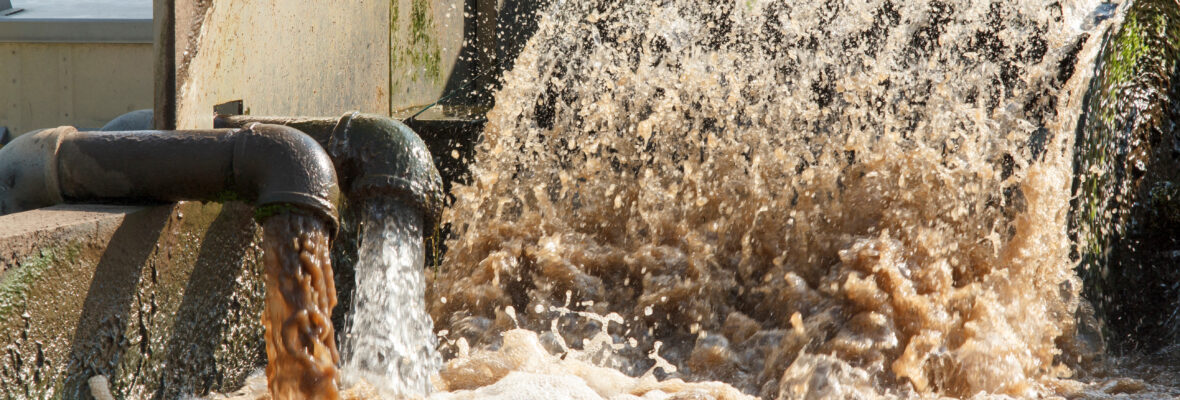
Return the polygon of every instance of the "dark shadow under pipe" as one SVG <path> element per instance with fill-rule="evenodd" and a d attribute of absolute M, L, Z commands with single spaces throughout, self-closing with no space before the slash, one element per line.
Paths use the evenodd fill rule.
<path fill-rule="evenodd" d="M 172 201 L 188 200 L 209 201 L 241 200 L 253 203 L 261 212 L 271 206 L 299 208 L 324 218 L 333 233 L 338 226 L 338 215 L 335 207 L 339 194 L 335 171 L 328 155 L 313 139 L 293 128 L 277 125 L 252 124 L 241 129 L 184 131 L 80 132 L 69 126 L 25 134 L 0 150 L 0 215 L 43 207 L 63 202 L 149 200 Z"/>

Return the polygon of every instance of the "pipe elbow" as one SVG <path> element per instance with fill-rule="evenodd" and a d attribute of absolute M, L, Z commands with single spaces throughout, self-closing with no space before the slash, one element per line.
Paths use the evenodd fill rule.
<path fill-rule="evenodd" d="M 58 184 L 57 161 L 57 152 L 63 137 L 77 131 L 72 127 L 60 127 L 31 132 L 18 137 L 0 149 L 0 215 L 29 210 L 61 203 L 64 200 Z"/>
<path fill-rule="evenodd" d="M 322 217 L 329 223 L 331 233 L 339 227 L 339 217 L 335 205 L 339 200 L 339 190 L 334 167 L 328 155 L 314 139 L 294 128 L 279 125 L 251 124 L 237 135 L 233 159 L 233 185 L 236 192 L 245 197 L 255 199 L 255 204 L 261 216 L 266 216 L 271 208 L 293 205 Z"/>
<path fill-rule="evenodd" d="M 378 196 L 396 199 L 420 211 L 425 225 L 425 233 L 433 230 L 440 218 L 444 203 L 442 179 L 423 140 L 406 125 L 392 118 L 376 115 L 351 112 L 340 118 L 333 131 L 327 147 L 341 177 L 341 184 L 350 198 L 361 200 Z"/>

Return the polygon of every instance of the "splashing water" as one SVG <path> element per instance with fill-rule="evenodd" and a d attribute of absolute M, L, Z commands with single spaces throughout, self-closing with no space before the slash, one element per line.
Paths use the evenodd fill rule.
<path fill-rule="evenodd" d="M 473 164 L 473 182 L 454 191 L 457 201 L 445 216 L 455 231 L 440 269 L 426 272 L 426 307 L 444 339 L 441 349 L 448 359 L 434 381 L 436 399 L 499 398 L 648 399 L 1038 397 L 1105 398 L 1118 393 L 1165 399 L 1179 394 L 1175 371 L 1126 372 L 1158 376 L 1169 388 L 1130 378 L 1089 379 L 1086 365 L 1103 351 L 1080 321 L 1091 320 L 1079 290 L 1067 224 L 1076 126 L 1104 32 L 1119 19 L 1101 21 L 1112 7 L 1095 1 L 836 0 L 832 1 L 555 0 L 539 13 L 538 30 L 505 78 Z M 398 313 L 419 310 L 415 297 L 387 309 Z M 391 243 L 361 251 L 405 255 Z M 376 397 L 361 387 L 345 391 L 345 397 Z M 368 226 L 405 223 L 370 217 Z"/>
<path fill-rule="evenodd" d="M 1033 397 L 1076 391 L 1067 360 L 1083 358 L 1075 335 L 1080 286 L 1067 229 L 1074 130 L 1097 39 L 1106 25 L 1092 23 L 1093 1 L 752 1 L 637 0 L 631 1 L 557 1 L 541 15 L 538 31 L 504 79 L 473 166 L 473 184 L 455 190 L 457 201 L 447 217 L 457 233 L 428 293 L 431 315 L 450 337 L 483 349 L 507 345 L 502 333 L 518 326 L 542 333 L 556 322 L 565 342 L 578 345 L 602 326 L 550 312 L 570 294 L 576 311 L 621 315 L 627 324 L 610 329 L 617 343 L 634 341 L 635 345 L 614 353 L 615 365 L 626 374 L 640 374 L 654 364 L 647 355 L 661 342 L 661 355 L 678 368 L 662 377 L 722 381 L 765 398 L 876 396 L 970 396 L 980 393 Z M 527 311 L 510 319 L 505 307 Z"/>
<path fill-rule="evenodd" d="M 422 237 L 422 221 L 416 210 L 389 204 L 375 202 L 366 205 L 361 226 L 362 233 L 356 271 L 356 289 L 352 314 L 343 341 L 343 370 L 362 379 L 387 395 L 399 397 L 428 395 L 432 388 L 430 378 L 441 366 L 441 357 L 435 349 L 436 341 L 431 320 L 427 314 L 423 296 L 425 283 L 423 274 L 424 252 Z"/>

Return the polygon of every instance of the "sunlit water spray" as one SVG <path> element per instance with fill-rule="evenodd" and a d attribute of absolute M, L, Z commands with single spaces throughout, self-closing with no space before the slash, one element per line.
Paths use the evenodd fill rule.
<path fill-rule="evenodd" d="M 427 273 L 426 306 L 440 332 L 447 361 L 436 378 L 434 398 L 632 399 L 637 398 L 883 398 L 1105 396 L 1115 392 L 1167 397 L 1178 391 L 1127 378 L 1084 382 L 1086 363 L 1102 351 L 1094 337 L 1077 328 L 1084 313 L 1067 226 L 1075 130 L 1100 38 L 1110 23 L 1094 17 L 1111 11 L 1095 1 L 799 1 L 553 1 L 539 13 L 538 31 L 504 78 L 473 165 L 473 182 L 454 191 L 457 200 L 445 216 L 455 231 L 442 266 Z"/>
<path fill-rule="evenodd" d="M 601 324 L 551 312 L 571 292 L 575 311 L 620 315 L 627 323 L 609 329 L 617 343 L 634 342 L 613 355 L 620 370 L 639 375 L 655 364 L 648 354 L 661 342 L 660 354 L 676 368 L 659 377 L 722 381 L 763 398 L 1006 395 L 1032 397 L 1079 392 L 1075 367 L 1097 347 L 1075 329 L 1081 298 L 1067 229 L 1074 133 L 1100 30 L 1094 1 L 637 1 L 556 1 L 542 13 L 539 29 L 505 77 L 473 165 L 473 184 L 459 188 L 448 218 L 457 233 L 427 296 L 438 327 L 478 349 L 506 345 L 501 333 L 517 326 L 544 333 L 555 320 L 565 342 L 574 347 L 600 330 Z"/>
<path fill-rule="evenodd" d="M 442 365 L 441 357 L 435 349 L 436 342 L 431 321 L 424 302 L 425 281 L 423 269 L 424 253 L 422 234 L 422 219 L 416 210 L 378 202 L 366 205 L 362 218 L 360 247 L 356 267 L 356 288 L 353 307 L 342 345 L 343 367 L 347 374 L 361 378 L 387 395 L 399 397 L 428 395 L 432 388 L 430 378 Z"/>

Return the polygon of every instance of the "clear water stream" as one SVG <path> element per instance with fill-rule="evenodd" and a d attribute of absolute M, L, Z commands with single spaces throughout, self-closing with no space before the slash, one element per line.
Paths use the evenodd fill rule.
<path fill-rule="evenodd" d="M 379 391 L 391 397 L 422 396 L 429 394 L 432 388 L 430 378 L 441 366 L 443 360 L 435 348 L 437 342 L 433 332 L 433 324 L 425 310 L 424 250 L 422 236 L 422 221 L 416 210 L 393 204 L 375 203 L 367 204 L 362 218 L 360 247 L 356 271 L 356 291 L 353 298 L 353 308 L 342 341 L 342 366 L 348 375 L 363 379 Z"/>

